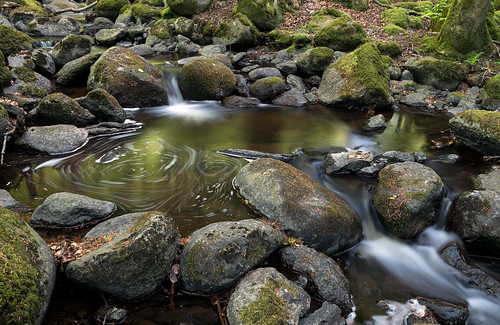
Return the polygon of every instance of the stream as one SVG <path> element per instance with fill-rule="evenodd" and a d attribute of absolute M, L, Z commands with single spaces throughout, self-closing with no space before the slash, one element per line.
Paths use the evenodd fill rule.
<path fill-rule="evenodd" d="M 355 325 L 370 321 L 376 324 L 400 324 L 407 310 L 415 307 L 407 300 L 420 296 L 468 304 L 471 314 L 467 324 L 500 324 L 500 300 L 463 287 L 457 279 L 457 272 L 441 260 L 437 250 L 457 238 L 443 229 L 449 206 L 459 191 L 472 189 L 471 175 L 476 175 L 487 170 L 479 155 L 462 147 L 433 148 L 431 140 L 440 141 L 449 135 L 448 118 L 441 113 L 402 108 L 395 112 L 383 112 L 389 126 L 382 132 L 365 132 L 362 127 L 369 117 L 366 112 L 332 108 L 317 105 L 298 108 L 288 108 L 265 105 L 250 109 L 227 109 L 214 102 L 184 102 L 172 80 L 169 84 L 170 106 L 130 110 L 131 120 L 142 127 L 133 132 L 91 139 L 85 147 L 73 153 L 61 156 L 29 155 L 20 151 L 9 151 L 5 157 L 8 167 L 1 167 L 0 188 L 6 188 L 15 199 L 35 209 L 50 194 L 67 191 L 113 202 L 118 206 L 115 216 L 126 213 L 153 210 L 163 211 L 174 218 L 183 237 L 204 226 L 219 221 L 247 219 L 253 217 L 232 188 L 232 180 L 246 161 L 216 153 L 219 149 L 238 148 L 273 153 L 300 153 L 292 164 L 347 201 L 356 210 L 362 221 L 365 239 L 353 249 L 335 257 L 343 261 L 346 274 L 349 278 L 356 308 L 356 317 L 349 321 Z M 411 152 L 420 151 L 427 155 L 427 162 L 442 178 L 447 190 L 439 222 L 412 241 L 397 240 L 384 232 L 371 201 L 376 178 L 352 176 L 332 176 L 324 174 L 322 162 L 326 153 L 340 150 L 345 147 L 380 153 L 390 150 Z M 174 295 L 161 291 L 143 301 L 123 305 L 84 288 L 77 287 L 59 275 L 46 319 L 44 324 L 98 324 L 94 317 L 99 308 L 109 303 L 124 307 L 129 311 L 131 324 L 219 324 L 217 309 L 204 297 L 195 297 L 182 294 Z M 498 280 L 500 272 L 497 259 L 481 259 Z M 449 165 L 436 159 L 451 152 L 462 157 L 457 163 Z M 388 301 L 395 310 L 387 314 L 375 305 L 380 300 Z M 50 231 L 41 234 L 48 239 L 74 235 Z"/>

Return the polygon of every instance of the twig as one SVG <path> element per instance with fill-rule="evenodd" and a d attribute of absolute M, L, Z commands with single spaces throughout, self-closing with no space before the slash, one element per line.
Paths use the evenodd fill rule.
<path fill-rule="evenodd" d="M 217 307 L 218 313 L 221 323 L 221 325 L 225 325 L 224 319 L 221 306 L 220 305 L 220 301 L 217 299 L 215 303 Z"/>
<path fill-rule="evenodd" d="M 80 8 L 69 8 L 63 9 L 54 13 L 55 14 L 59 14 L 67 12 L 72 12 L 79 13 L 91 8 L 92 8 L 97 5 L 97 2 L 99 1 L 96 1 L 91 4 L 87 6 Z"/>
<path fill-rule="evenodd" d="M 11 134 L 15 132 L 16 128 L 16 126 L 14 126 L 13 129 L 4 133 L 4 137 L 3 142 L 2 149 L 0 157 L 0 165 L 3 165 L 4 163 L 4 159 L 5 151 L 7 143 L 8 138 L 10 135 Z"/>

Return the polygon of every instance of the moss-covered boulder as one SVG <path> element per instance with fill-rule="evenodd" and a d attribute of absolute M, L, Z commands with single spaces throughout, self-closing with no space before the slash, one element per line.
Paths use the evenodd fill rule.
<path fill-rule="evenodd" d="M 95 116 L 99 119 L 103 121 L 112 122 L 124 122 L 127 116 L 126 112 L 121 106 L 115 98 L 109 94 L 106 90 L 102 89 L 96 89 L 89 92 L 85 97 L 77 99 L 77 102 L 84 108 L 88 110 Z"/>
<path fill-rule="evenodd" d="M 360 47 L 329 66 L 324 73 L 317 94 L 321 103 L 326 105 L 339 106 L 354 106 L 362 108 L 367 107 L 384 108 L 392 105 L 394 101 L 389 92 L 389 85 L 390 77 L 386 63 L 376 45 L 371 42 Z"/>
<path fill-rule="evenodd" d="M 251 96 L 256 98 L 262 101 L 269 101 L 280 95 L 286 91 L 287 89 L 286 85 L 283 79 L 279 77 L 265 77 L 257 80 L 249 87 L 249 91 Z"/>
<path fill-rule="evenodd" d="M 151 294 L 160 287 L 166 278 L 179 247 L 180 237 L 178 228 L 172 218 L 160 212 L 143 212 L 127 230 L 115 236 L 113 240 L 97 249 L 76 260 L 72 261 L 67 265 L 66 274 L 71 280 L 106 293 L 122 301 L 136 300 Z"/>
<path fill-rule="evenodd" d="M 95 116 L 93 115 L 87 110 L 81 107 L 76 101 L 76 100 L 62 93 L 52 93 L 43 99 L 34 111 L 30 112 L 30 116 L 35 119 L 37 124 L 69 124 L 77 126 L 81 126 L 90 124 L 95 120 Z"/>
<path fill-rule="evenodd" d="M 368 6 L 369 1 L 367 0 L 332 0 L 335 2 L 340 4 L 344 7 L 350 9 L 358 10 L 359 11 L 363 11 L 367 10 L 369 5 Z"/>
<path fill-rule="evenodd" d="M 60 68 L 69 62 L 90 53 L 92 45 L 92 38 L 88 36 L 84 35 L 69 35 L 63 38 L 61 41 L 57 42 L 52 50 L 52 56 L 57 67 Z"/>
<path fill-rule="evenodd" d="M 221 23 L 214 32 L 213 39 L 213 44 L 220 44 L 228 46 L 235 50 L 243 50 L 257 45 L 260 34 L 259 30 L 255 26 L 245 15 L 238 13 L 225 22 Z"/>
<path fill-rule="evenodd" d="M 321 29 L 315 34 L 314 39 L 315 46 L 321 46 L 328 47 L 334 50 L 343 51 L 349 51 L 354 49 L 366 41 L 366 34 L 362 26 L 358 23 L 352 22 L 345 18 L 337 18 Z"/>
<path fill-rule="evenodd" d="M 122 28 L 111 28 L 109 29 L 102 29 L 97 32 L 96 31 L 95 37 L 96 41 L 100 44 L 103 45 L 111 46 L 115 45 L 119 42 L 127 38 L 128 34 L 126 30 Z"/>
<path fill-rule="evenodd" d="M 67 63 L 59 70 L 55 76 L 56 78 L 56 83 L 60 85 L 78 85 L 85 86 L 92 66 L 98 60 L 102 53 L 90 53 Z"/>
<path fill-rule="evenodd" d="M 386 55 L 392 58 L 398 57 L 398 56 L 402 54 L 402 48 L 400 44 L 395 41 L 388 41 L 386 42 L 377 42 L 377 47 L 381 53 L 381 54 Z"/>
<path fill-rule="evenodd" d="M 409 15 L 408 11 L 403 8 L 393 8 L 391 9 L 387 9 L 383 12 L 382 17 L 382 21 L 383 21 L 387 24 L 393 24 L 399 27 L 404 29 L 408 28 L 409 16 Z"/>
<path fill-rule="evenodd" d="M 256 220 L 243 220 L 236 222 L 221 222 L 212 224 L 195 231 L 190 237 L 190 241 L 184 248 L 180 263 L 182 278 L 182 286 L 185 291 L 198 292 L 206 294 L 213 294 L 223 292 L 229 289 L 239 281 L 245 274 L 263 261 L 274 251 L 281 246 L 285 236 L 279 231 L 267 224 Z M 207 264 L 214 267 L 207 268 Z"/>
<path fill-rule="evenodd" d="M 160 19 L 162 16 L 163 8 L 150 5 L 142 3 L 136 3 L 131 6 L 131 11 L 135 19 L 146 23 L 151 21 Z"/>
<path fill-rule="evenodd" d="M 311 299 L 309 295 L 300 287 L 286 278 L 274 268 L 260 268 L 250 273 L 237 285 L 235 290 L 231 296 L 227 308 L 227 317 L 231 325 L 270 324 L 298 324 L 300 317 L 304 316 L 309 308 Z"/>
<path fill-rule="evenodd" d="M 50 249 L 41 237 L 17 215 L 5 208 L 0 206 L 0 245 L 1 249 L 0 268 L 0 324 L 42 324 L 48 307 L 56 276 L 56 266 Z"/>
<path fill-rule="evenodd" d="M 410 238 L 416 235 L 437 221 L 439 214 L 441 202 L 444 195 L 444 186 L 440 176 L 430 168 L 418 163 L 412 162 L 405 162 L 390 165 L 382 169 L 379 174 L 379 182 L 372 200 L 386 229 L 395 236 L 399 238 Z"/>
<path fill-rule="evenodd" d="M 35 70 L 39 72 L 46 77 L 50 77 L 56 73 L 56 68 L 55 63 L 51 55 L 48 50 L 41 48 L 37 48 L 32 53 L 32 57 L 35 64 Z"/>
<path fill-rule="evenodd" d="M 12 78 L 10 70 L 6 67 L 5 63 L 5 59 L 1 51 L 0 52 L 0 92 L 2 91 L 3 87 L 9 86 Z"/>
<path fill-rule="evenodd" d="M 381 31 L 390 36 L 404 35 L 408 35 L 408 32 L 404 29 L 391 23 L 389 24 L 387 24 Z"/>
<path fill-rule="evenodd" d="M 178 17 L 174 22 L 174 26 L 175 30 L 177 33 L 187 37 L 190 37 L 194 29 L 194 21 L 190 19 L 183 17 Z"/>
<path fill-rule="evenodd" d="M 279 222 L 288 236 L 297 238 L 301 237 L 306 245 L 328 255 L 350 248 L 360 240 L 362 235 L 361 225 L 356 214 L 347 203 L 330 191 L 320 185 L 299 170 L 279 160 L 265 158 L 256 160 L 243 167 L 234 179 L 234 184 L 239 193 L 254 211 L 270 220 Z"/>
<path fill-rule="evenodd" d="M 32 48 L 31 38 L 26 34 L 13 28 L 4 25 L 0 25 L 0 51 L 7 57 L 12 54 L 16 53 L 22 50 L 31 50 Z"/>
<path fill-rule="evenodd" d="M 447 228 L 459 235 L 470 250 L 481 255 L 500 256 L 500 193 L 487 190 L 478 191 L 478 190 L 461 192 L 454 202 L 447 220 Z"/>
<path fill-rule="evenodd" d="M 167 0 L 168 6 L 177 13 L 184 16 L 191 16 L 195 14 L 200 13 L 206 10 L 211 6 L 212 0 Z"/>
<path fill-rule="evenodd" d="M 500 155 L 500 112 L 494 112 L 478 110 L 468 110 L 457 114 L 448 122 L 455 137 L 463 144 L 477 151 L 487 155 L 497 156 Z"/>
<path fill-rule="evenodd" d="M 416 82 L 423 84 L 432 86 L 438 89 L 451 91 L 456 90 L 461 81 L 466 78 L 466 71 L 464 66 L 454 61 L 443 60 L 430 57 L 424 57 L 420 58 L 410 58 L 405 64 L 405 68 L 411 72 Z"/>
<path fill-rule="evenodd" d="M 331 64 L 335 57 L 334 52 L 335 51 L 327 47 L 315 47 L 315 48 L 308 50 L 300 55 L 297 61 L 297 68 L 303 73 L 310 75 L 322 75 L 323 71 Z"/>
<path fill-rule="evenodd" d="M 343 11 L 332 8 L 325 8 L 312 13 L 313 18 L 311 19 L 306 28 L 310 33 L 317 33 L 320 29 L 324 27 L 337 18 L 343 17 L 347 20 L 351 20 L 350 15 Z"/>
<path fill-rule="evenodd" d="M 160 70 L 145 59 L 129 49 L 117 46 L 109 49 L 102 55 L 92 67 L 87 82 L 87 86 L 90 91 L 98 88 L 102 88 L 115 97 L 123 107 L 151 107 L 166 104 L 168 101 L 167 91 L 164 84 L 162 74 Z"/>
<path fill-rule="evenodd" d="M 150 31 L 150 35 L 152 35 L 159 38 L 160 39 L 170 39 L 172 33 L 173 25 L 171 21 L 164 19 L 160 19 L 151 27 Z"/>
<path fill-rule="evenodd" d="M 112 20 L 113 22 L 119 16 L 121 8 L 125 6 L 130 4 L 128 0 L 99 0 L 96 6 L 96 12 L 98 16 L 107 18 Z"/>
<path fill-rule="evenodd" d="M 247 16 L 258 29 L 262 31 L 266 31 L 274 29 L 283 21 L 283 11 L 278 2 L 273 0 L 237 0 L 237 4 L 233 11 L 241 13 Z"/>
<path fill-rule="evenodd" d="M 489 98 L 500 100 L 500 74 L 498 74 L 488 80 L 485 85 L 484 88 Z"/>
<path fill-rule="evenodd" d="M 4 89 L 4 92 L 7 93 L 12 94 L 17 92 L 21 92 L 23 87 L 27 85 L 31 85 L 39 87 L 44 89 L 49 92 L 53 91 L 53 85 L 50 80 L 29 68 L 25 67 L 12 68 L 11 73 L 13 82 L 12 85 Z"/>
<path fill-rule="evenodd" d="M 56 16 L 54 17 L 37 17 L 30 22 L 27 26 L 27 33 L 34 36 L 42 36 L 46 37 L 51 36 L 57 37 L 62 36 L 66 36 L 72 34 L 78 34 L 80 31 L 80 27 L 78 23 L 74 18 L 67 16 Z"/>
<path fill-rule="evenodd" d="M 207 58 L 197 58 L 182 67 L 179 73 L 178 78 L 179 86 L 184 97 L 188 99 L 201 100 L 205 100 L 210 99 L 215 100 L 219 100 L 229 95 L 233 91 L 236 84 L 236 78 L 233 72 L 225 65 L 219 61 Z"/>

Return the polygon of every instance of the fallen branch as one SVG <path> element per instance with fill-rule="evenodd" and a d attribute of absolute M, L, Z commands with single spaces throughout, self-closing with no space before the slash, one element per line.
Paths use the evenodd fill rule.
<path fill-rule="evenodd" d="M 0 157 L 0 165 L 1 165 L 5 164 L 3 163 L 5 152 L 6 147 L 9 136 L 16 131 L 16 126 L 14 126 L 11 130 L 4 133 L 4 137 L 3 142 L 2 149 Z"/>
<path fill-rule="evenodd" d="M 80 8 L 67 8 L 56 12 L 53 14 L 59 14 L 69 12 L 79 13 L 91 8 L 92 8 L 97 5 L 97 2 L 99 1 L 96 1 L 91 4 L 87 6 Z"/>

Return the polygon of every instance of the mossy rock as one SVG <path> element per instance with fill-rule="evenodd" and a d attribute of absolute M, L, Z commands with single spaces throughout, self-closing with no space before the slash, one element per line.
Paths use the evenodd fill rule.
<path fill-rule="evenodd" d="M 0 206 L 0 246 L 2 250 L 0 261 L 0 324 L 41 324 L 43 320 L 48 306 L 56 275 L 56 269 L 52 253 L 44 241 L 33 229 L 16 214 Z"/>
<path fill-rule="evenodd" d="M 293 31 L 285 30 L 280 30 L 276 29 L 271 31 L 266 35 L 272 39 L 271 44 L 275 49 L 283 49 L 288 47 L 292 45 L 293 41 L 292 37 L 294 33 Z"/>
<path fill-rule="evenodd" d="M 461 81 L 466 78 L 466 67 L 459 63 L 453 61 L 438 59 L 431 57 L 423 57 L 421 58 L 410 58 L 405 64 L 405 68 L 409 70 L 413 74 L 415 81 L 422 84 L 431 86 L 438 89 L 451 91 L 456 90 Z"/>
<path fill-rule="evenodd" d="M 168 39 L 171 37 L 172 31 L 172 24 L 173 23 L 168 20 L 164 19 L 160 19 L 152 26 L 150 30 L 150 34 L 157 37 L 161 39 Z"/>
<path fill-rule="evenodd" d="M 163 10 L 163 8 L 153 6 L 145 4 L 140 3 L 136 3 L 131 6 L 131 11 L 133 15 L 137 20 L 141 20 L 141 22 L 145 23 L 149 22 L 153 20 L 157 20 L 161 18 Z"/>
<path fill-rule="evenodd" d="M 220 44 L 228 46 L 235 50 L 243 50 L 257 45 L 260 37 L 260 32 L 248 18 L 248 17 L 240 13 L 238 13 L 225 22 L 221 23 L 214 33 L 213 38 L 213 44 Z"/>
<path fill-rule="evenodd" d="M 7 57 L 12 54 L 16 53 L 22 50 L 29 50 L 33 49 L 30 36 L 22 32 L 10 27 L 4 25 L 0 25 L 0 51 Z"/>
<path fill-rule="evenodd" d="M 404 29 L 391 23 L 389 24 L 387 24 L 381 31 L 390 36 L 404 35 L 408 35 L 408 32 Z"/>
<path fill-rule="evenodd" d="M 15 78 L 20 80 L 24 82 L 25 83 L 35 83 L 38 79 L 34 71 L 31 69 L 27 67 L 18 67 L 13 69 L 12 70 L 13 75 L 14 73 Z"/>
<path fill-rule="evenodd" d="M 403 1 L 405 2 L 397 2 L 393 4 L 394 7 L 398 7 L 412 10 L 423 13 L 430 11 L 434 6 L 434 4 L 430 1 L 417 1 L 409 2 Z"/>
<path fill-rule="evenodd" d="M 11 0 L 0 0 L 0 6 L 2 6 L 7 2 L 13 2 L 23 6 L 19 8 L 24 8 L 30 10 L 34 12 L 38 15 L 46 15 L 47 13 L 40 2 L 35 0 L 15 0 L 9 1 Z"/>
<path fill-rule="evenodd" d="M 410 16 L 408 18 L 408 27 L 414 30 L 421 29 L 424 27 L 422 19 L 418 17 Z"/>
<path fill-rule="evenodd" d="M 52 55 L 57 67 L 60 68 L 69 62 L 79 58 L 91 52 L 92 44 L 92 38 L 86 35 L 77 35 L 73 34 L 65 37 L 57 43 L 55 45 L 52 51 Z"/>
<path fill-rule="evenodd" d="M 283 12 L 277 1 L 271 0 L 237 0 L 237 4 L 235 8 L 234 7 L 234 12 L 241 13 L 247 16 L 258 29 L 262 31 L 266 31 L 275 29 L 283 20 Z"/>
<path fill-rule="evenodd" d="M 344 7 L 349 9 L 353 9 L 359 11 L 365 11 L 368 9 L 369 5 L 369 1 L 367 0 L 332 0 L 335 2 L 340 4 Z"/>
<path fill-rule="evenodd" d="M 308 75 L 319 75 L 321 76 L 323 72 L 334 59 L 335 57 L 334 50 L 327 47 L 315 47 L 317 48 L 310 49 L 305 52 L 301 54 L 296 63 L 299 71 Z"/>
<path fill-rule="evenodd" d="M 96 11 L 97 15 L 101 17 L 105 17 L 113 21 L 119 16 L 121 9 L 125 6 L 130 5 L 130 4 L 128 0 L 99 0 L 96 6 Z"/>
<path fill-rule="evenodd" d="M 488 96 L 489 97 L 495 99 L 500 100 L 500 74 L 498 74 L 488 80 L 485 85 L 484 88 Z"/>
<path fill-rule="evenodd" d="M 136 0 L 138 1 L 134 1 L 134 3 L 139 3 L 146 4 L 151 6 L 160 7 L 165 7 L 165 5 L 164 0 Z"/>
<path fill-rule="evenodd" d="M 53 93 L 43 98 L 35 111 L 32 111 L 32 116 L 36 116 L 37 121 L 53 124 L 69 124 L 77 126 L 82 126 L 90 124 L 95 120 L 95 116 L 90 113 L 90 112 L 79 105 L 76 100 L 62 93 Z"/>
<path fill-rule="evenodd" d="M 182 67 L 178 76 L 179 86 L 185 98 L 197 100 L 220 100 L 229 95 L 233 91 L 236 84 L 236 78 L 233 72 L 225 65 L 219 61 L 207 58 L 197 58 Z"/>
<path fill-rule="evenodd" d="M 279 77 L 265 77 L 260 79 L 259 79 L 252 84 L 249 88 L 250 95 L 262 101 L 269 101 L 273 99 L 281 94 L 286 91 L 286 86 L 283 79 Z"/>
<path fill-rule="evenodd" d="M 1 92 L 3 88 L 9 86 L 11 82 L 12 76 L 10 70 L 5 66 L 0 66 L 0 92 Z"/>
<path fill-rule="evenodd" d="M 340 10 L 335 9 L 331 8 L 324 8 L 313 13 L 312 15 L 313 17 L 308 24 L 306 28 L 310 33 L 317 33 L 320 29 L 324 27 L 337 18 L 344 18 L 347 20 L 351 20 L 350 15 Z"/>
<path fill-rule="evenodd" d="M 20 92 L 22 96 L 32 98 L 41 98 L 39 99 L 46 97 L 48 94 L 47 90 L 43 88 L 35 86 L 36 85 L 20 85 Z"/>
<path fill-rule="evenodd" d="M 177 13 L 184 16 L 191 16 L 202 12 L 208 9 L 212 5 L 212 0 L 167 0 L 168 6 Z"/>
<path fill-rule="evenodd" d="M 354 49 L 365 42 L 366 42 L 366 34 L 362 26 L 358 23 L 352 22 L 344 18 L 337 18 L 317 32 L 314 37 L 314 43 L 318 46 L 328 47 L 334 50 L 343 51 L 349 51 Z"/>
<path fill-rule="evenodd" d="M 394 8 L 392 9 L 387 9 L 383 12 L 382 17 L 382 21 L 383 21 L 388 24 L 393 24 L 402 28 L 405 29 L 408 27 L 408 18 L 409 16 L 408 11 L 402 8 Z"/>
<path fill-rule="evenodd" d="M 183 17 L 178 17 L 174 22 L 175 31 L 179 34 L 188 37 L 190 37 L 193 32 L 194 28 L 194 21 L 190 19 Z"/>
<path fill-rule="evenodd" d="M 399 57 L 402 53 L 402 48 L 400 44 L 395 41 L 389 41 L 385 42 L 377 42 L 377 47 L 381 53 L 381 54 L 386 55 L 392 58 Z"/>

